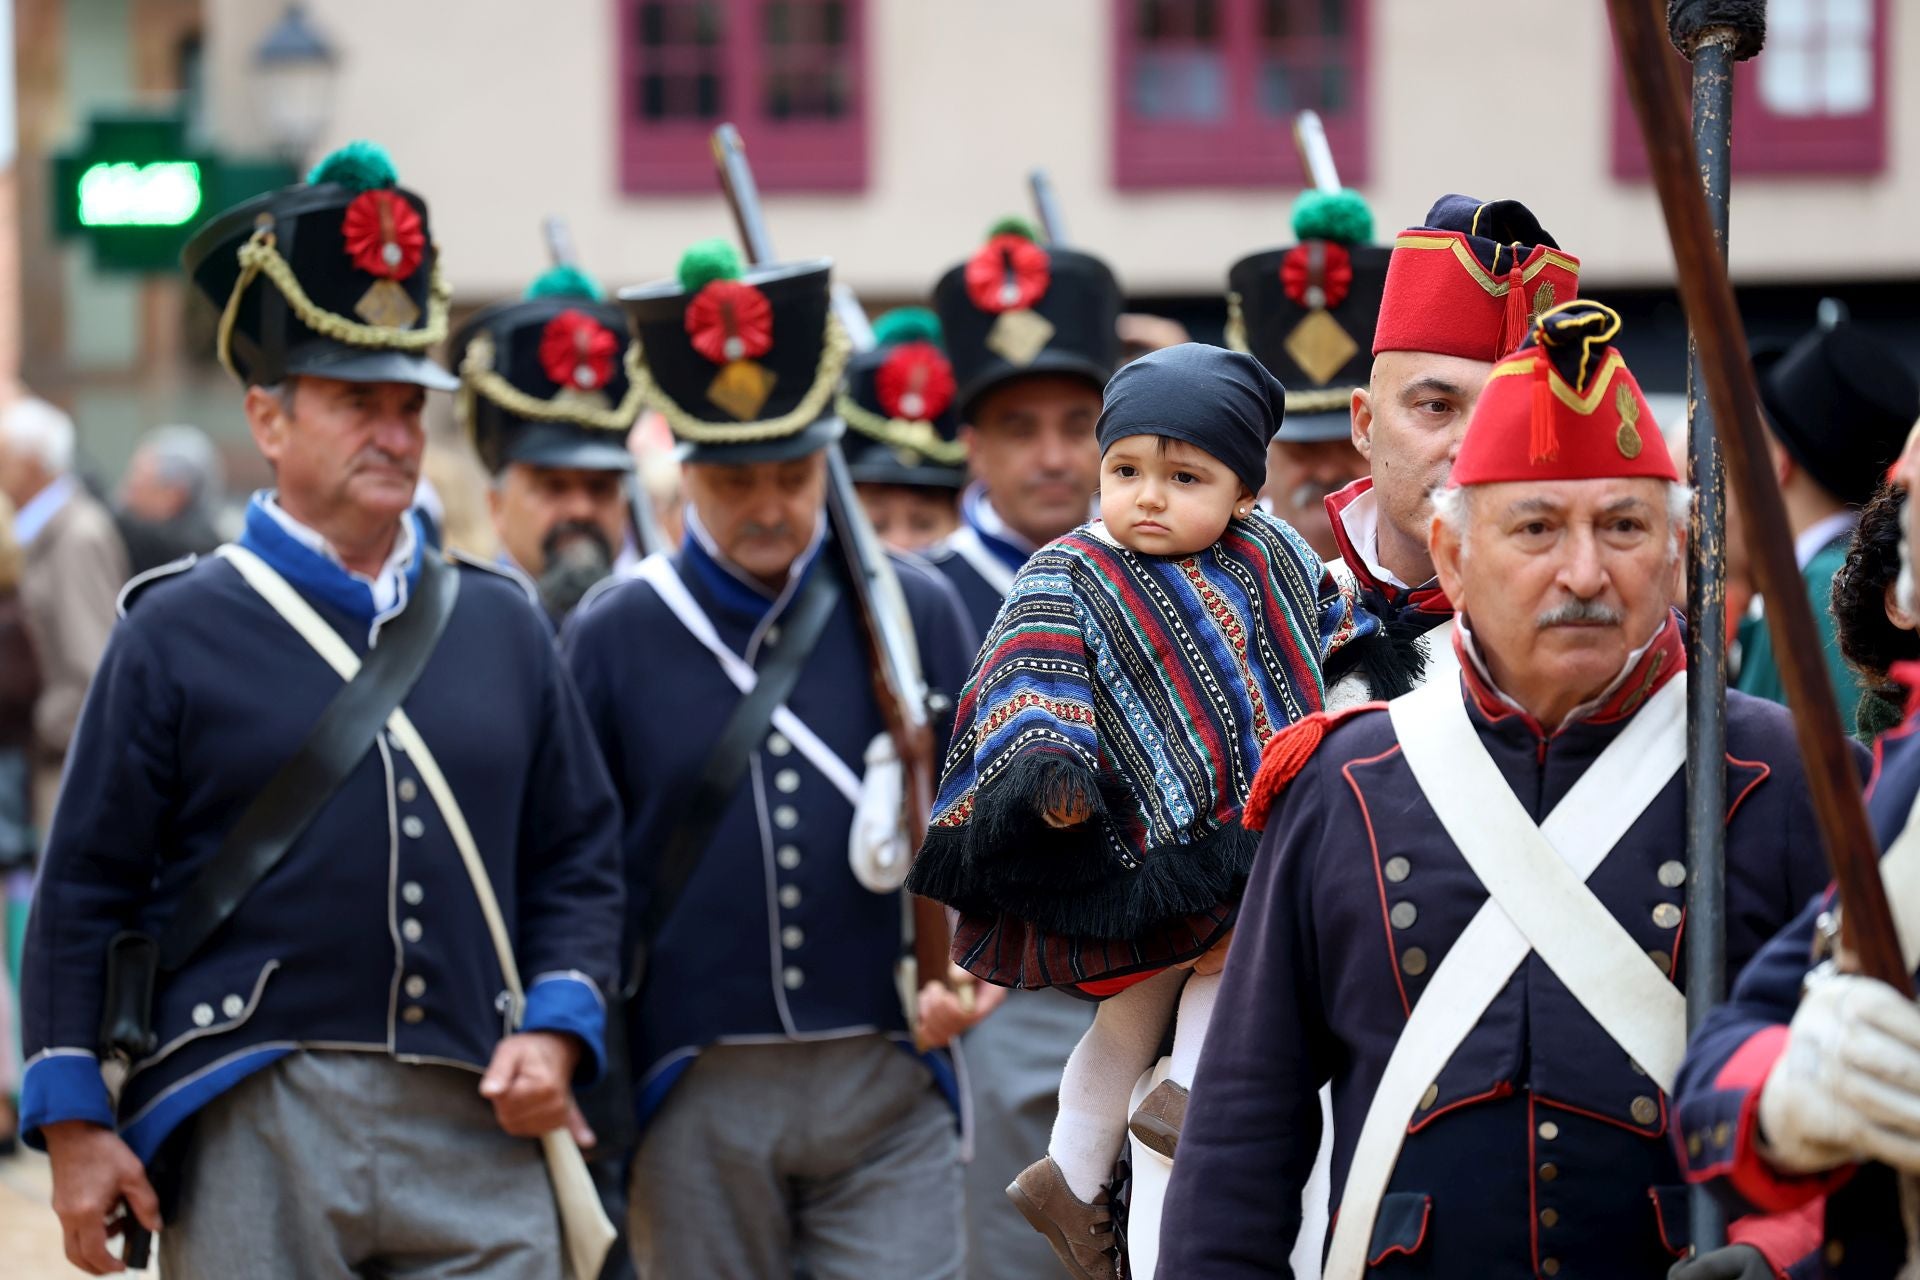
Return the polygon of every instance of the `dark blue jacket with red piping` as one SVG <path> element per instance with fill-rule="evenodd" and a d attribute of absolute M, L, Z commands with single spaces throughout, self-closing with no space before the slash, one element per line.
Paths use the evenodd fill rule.
<path fill-rule="evenodd" d="M 1826 1196 L 1821 1247 L 1807 1272 L 1836 1280 L 1894 1276 L 1906 1257 L 1895 1175 L 1883 1165 L 1847 1166 L 1819 1176 L 1786 1176 L 1768 1166 L 1756 1145 L 1759 1092 L 1783 1049 L 1805 976 L 1816 961 L 1817 920 L 1831 905 L 1832 893 L 1822 892 L 1741 971 L 1727 1003 L 1715 1010 L 1694 1036 L 1677 1087 L 1676 1134 L 1690 1181 L 1706 1182 L 1734 1212 L 1781 1212 L 1806 1207 L 1817 1213 L 1819 1197 Z M 1911 701 L 1905 723 L 1875 743 L 1875 770 L 1868 797 L 1869 811 L 1881 849 L 1887 849 L 1906 825 L 1920 782 L 1920 727 Z M 1910 687 L 1920 680 L 1920 665 L 1901 673 Z"/>
<path fill-rule="evenodd" d="M 1337 719 L 1280 796 L 1257 783 L 1248 814 L 1268 819 L 1184 1127 L 1165 1212 L 1160 1273 L 1190 1280 L 1282 1275 L 1299 1227 L 1301 1198 L 1322 1136 L 1319 1088 L 1331 1081 L 1333 1109 L 1332 1203 L 1336 1210 L 1371 1097 L 1415 1002 L 1487 895 L 1422 795 L 1380 703 Z M 1663 1095 L 1536 956 L 1529 956 L 1447 1064 L 1413 1118 L 1374 1229 L 1368 1259 L 1380 1275 L 1621 1280 L 1662 1277 L 1688 1244 L 1687 1213 Z M 1728 946 L 1735 965 L 1752 955 L 1826 877 L 1790 723 L 1782 707 L 1734 694 L 1728 702 Z M 1464 661 L 1463 682 L 1475 730 L 1533 820 L 1542 822 L 1653 691 L 1685 664 L 1678 626 L 1673 622 L 1599 708 L 1550 735 L 1504 700 Z M 1587 883 L 1663 969 L 1682 956 L 1684 882 L 1685 785 L 1677 772 Z M 1286 734 L 1269 747 L 1269 767 L 1284 766 Z"/>

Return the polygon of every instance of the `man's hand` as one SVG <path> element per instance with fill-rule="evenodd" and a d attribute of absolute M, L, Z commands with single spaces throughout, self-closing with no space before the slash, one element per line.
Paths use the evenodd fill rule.
<path fill-rule="evenodd" d="M 923 1046 L 930 1049 L 946 1047 L 954 1039 L 986 1018 L 1004 1002 L 1008 988 L 978 982 L 956 966 L 951 969 L 950 982 L 928 982 L 921 988 L 918 999 L 918 1034 Z M 963 1001 L 952 984 L 957 984 L 971 993 L 970 1001 Z"/>
<path fill-rule="evenodd" d="M 582 1147 L 591 1147 L 596 1139 L 572 1102 L 572 1080 L 583 1046 L 571 1035 L 534 1031 L 508 1036 L 499 1043 L 479 1088 L 481 1095 L 491 1101 L 502 1130 L 515 1137 L 539 1137 L 563 1127 L 568 1128 Z"/>
<path fill-rule="evenodd" d="M 156 1232 L 162 1227 L 157 1197 L 140 1161 L 114 1131 L 80 1120 L 45 1125 L 43 1132 L 51 1161 L 53 1181 L 52 1206 L 62 1224 L 67 1260 L 92 1276 L 122 1272 L 125 1266 L 108 1249 L 108 1236 L 122 1231 L 124 1222 L 110 1224 L 123 1200 L 143 1227 Z"/>
<path fill-rule="evenodd" d="M 1674 1265 L 1668 1273 L 1668 1280 L 1774 1280 L 1777 1273 L 1760 1250 L 1748 1244 L 1735 1244 L 1682 1260 Z"/>
<path fill-rule="evenodd" d="M 1763 1085 L 1758 1108 L 1763 1151 L 1770 1164 L 1787 1173 L 1814 1173 L 1863 1160 L 1878 1160 L 1905 1172 L 1920 1172 L 1920 1008 L 1881 982 L 1822 968 L 1808 979 L 1806 993 L 1792 1021 L 1785 1050 Z"/>

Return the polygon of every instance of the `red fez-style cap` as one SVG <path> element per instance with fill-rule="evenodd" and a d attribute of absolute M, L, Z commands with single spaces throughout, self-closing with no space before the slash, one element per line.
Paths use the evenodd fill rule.
<path fill-rule="evenodd" d="M 1664 438 L 1642 392 L 1620 353 L 1610 345 L 1621 325 L 1619 314 L 1596 302 L 1578 300 L 1552 308 L 1536 320 L 1524 347 L 1494 367 L 1466 432 L 1451 475 L 1452 486 L 1525 481 L 1639 478 L 1678 481 Z"/>
<path fill-rule="evenodd" d="M 1578 295 L 1579 259 L 1562 251 L 1529 210 L 1517 201 L 1478 202 L 1469 197 L 1448 195 L 1434 205 L 1424 226 L 1405 230 L 1394 240 L 1372 350 L 1375 355 L 1388 351 L 1420 351 L 1495 362 L 1514 351 L 1524 339 L 1534 317 Z"/>

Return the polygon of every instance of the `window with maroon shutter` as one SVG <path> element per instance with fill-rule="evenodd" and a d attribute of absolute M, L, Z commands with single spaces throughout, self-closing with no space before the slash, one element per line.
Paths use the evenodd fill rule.
<path fill-rule="evenodd" d="M 1731 157 L 1735 176 L 1866 175 L 1883 171 L 1886 159 L 1888 0 L 1771 0 L 1767 7 L 1766 43 L 1760 55 L 1735 67 Z M 1650 173 L 1622 79 L 1614 70 L 1613 168 L 1616 178 L 1643 179 Z"/>
<path fill-rule="evenodd" d="M 723 120 L 738 124 L 747 143 L 759 185 L 767 191 L 830 191 L 863 189 L 866 179 L 864 76 L 864 0 L 616 0 L 619 22 L 620 169 L 623 191 L 637 195 L 712 191 L 715 180 L 708 135 Z"/>
<path fill-rule="evenodd" d="M 1313 108 L 1321 114 L 1344 182 L 1352 186 L 1365 180 L 1366 35 L 1368 0 L 1114 0 L 1115 55 L 1113 145 L 1115 183 L 1122 188 L 1198 186 L 1300 186 L 1306 181 L 1292 139 L 1292 123 L 1299 110 Z"/>

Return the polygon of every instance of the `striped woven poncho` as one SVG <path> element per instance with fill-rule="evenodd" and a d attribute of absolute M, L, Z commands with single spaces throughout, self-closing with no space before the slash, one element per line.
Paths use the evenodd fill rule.
<path fill-rule="evenodd" d="M 1035 553 L 1019 574 L 989 634 L 961 700 L 929 834 L 909 879 L 908 887 L 962 911 L 953 956 L 977 976 L 1014 987 L 1077 984 L 1155 969 L 1200 953 L 1230 924 L 1257 841 L 1238 821 L 1266 741 L 1287 724 L 1322 707 L 1324 661 L 1335 651 L 1373 633 L 1376 623 L 1339 591 L 1315 553 L 1286 524 L 1259 512 L 1233 521 L 1219 542 L 1192 557 L 1154 557 L 1116 546 L 1096 521 Z M 1093 805 L 1093 820 L 1063 831 L 1045 823 L 1043 808 L 1073 788 Z"/>

